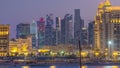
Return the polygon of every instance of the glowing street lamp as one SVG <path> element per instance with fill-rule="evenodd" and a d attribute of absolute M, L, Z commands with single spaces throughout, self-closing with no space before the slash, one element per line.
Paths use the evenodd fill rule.
<path fill-rule="evenodd" d="M 110 41 L 107 43 L 110 45 L 113 43 Z"/>
<path fill-rule="evenodd" d="M 110 60 L 111 55 L 110 52 L 111 54 L 111 46 L 112 42 L 110 41 L 108 41 L 108 45 L 109 51 L 108 49 L 109 53 L 108 51 L 109 54 L 108 55 Z"/>

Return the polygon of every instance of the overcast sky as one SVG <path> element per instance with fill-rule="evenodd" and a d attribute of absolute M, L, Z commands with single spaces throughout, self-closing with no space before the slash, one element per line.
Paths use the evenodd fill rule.
<path fill-rule="evenodd" d="M 10 24 L 11 26 L 11 37 L 15 37 L 15 32 L 16 26 L 15 28 L 16 24 L 17 24 L 21 22 L 32 22 L 32 20 L 39 20 L 40 17 L 44 17 L 47 15 L 45 14 L 53 13 L 54 15 L 54 17 L 59 16 L 62 18 L 63 18 L 66 13 L 74 14 L 73 13 L 75 8 L 76 9 L 80 9 L 80 13 L 83 20 L 84 19 L 87 24 L 88 21 L 92 21 L 96 13 L 97 8 L 98 4 L 102 1 L 105 1 L 103 0 L 0 0 L 0 24 Z M 111 0 L 112 5 L 120 5 L 120 0 Z"/>

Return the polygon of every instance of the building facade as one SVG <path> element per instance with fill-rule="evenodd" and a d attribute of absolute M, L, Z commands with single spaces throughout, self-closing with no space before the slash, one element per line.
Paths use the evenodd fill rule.
<path fill-rule="evenodd" d="M 37 23 L 38 22 L 34 21 L 30 24 L 30 33 L 32 36 L 32 47 L 34 48 L 38 47 L 38 42 L 37 44 L 38 40 L 38 34 L 37 27 Z"/>
<path fill-rule="evenodd" d="M 78 41 L 82 39 L 80 39 L 81 35 L 81 30 L 83 26 L 84 28 L 84 21 L 81 19 L 80 14 L 80 9 L 75 9 L 74 14 L 74 44 L 77 45 L 78 45 Z"/>
<path fill-rule="evenodd" d="M 56 17 L 56 45 L 60 44 L 61 42 L 61 21 L 60 17 Z"/>
<path fill-rule="evenodd" d="M 54 27 L 54 25 L 53 14 L 50 14 L 46 16 L 46 20 L 45 29 L 45 45 L 54 45 L 55 44 L 53 39 L 55 39 L 55 35 L 54 37 L 55 34 L 53 34 L 54 32 L 53 33 Z"/>
<path fill-rule="evenodd" d="M 88 25 L 88 45 L 94 47 L 94 21 L 91 21 Z"/>
<path fill-rule="evenodd" d="M 21 23 L 17 25 L 16 28 L 16 38 L 26 38 L 26 36 L 30 35 L 30 25 L 31 24 Z"/>
<path fill-rule="evenodd" d="M 30 55 L 33 51 L 32 50 L 32 36 L 27 36 L 26 39 L 20 39 L 22 38 L 14 39 L 10 40 L 9 47 L 9 55 L 12 56 L 28 56 L 29 53 Z"/>
<path fill-rule="evenodd" d="M 39 22 L 38 20 L 37 22 L 37 26 L 38 38 L 38 47 L 40 47 L 40 48 L 45 44 L 44 40 L 45 42 L 45 22 L 44 18 L 40 18 Z"/>
<path fill-rule="evenodd" d="M 119 37 L 120 39 L 120 27 L 119 29 L 120 25 L 120 6 L 112 6 L 109 0 L 105 0 L 105 2 L 101 3 L 98 7 L 97 13 L 95 17 L 95 21 L 94 32 L 95 37 L 94 35 L 95 43 L 94 42 L 95 48 L 100 49 L 102 48 L 103 49 L 111 47 L 113 51 L 114 50 L 119 50 L 120 45 L 119 41 L 120 43 Z"/>
<path fill-rule="evenodd" d="M 9 52 L 9 37 L 10 29 L 10 25 L 6 24 L 8 25 L 0 24 L 0 56 L 6 56 L 10 54 L 8 54 Z"/>
<path fill-rule="evenodd" d="M 62 19 L 61 24 L 61 43 L 64 44 L 71 44 L 74 36 L 73 35 L 73 29 L 72 31 L 73 27 L 73 16 L 69 14 L 66 14 L 64 17 L 64 19 Z"/>
<path fill-rule="evenodd" d="M 85 27 L 83 27 L 81 31 L 81 45 L 84 46 L 88 46 L 88 29 Z"/>

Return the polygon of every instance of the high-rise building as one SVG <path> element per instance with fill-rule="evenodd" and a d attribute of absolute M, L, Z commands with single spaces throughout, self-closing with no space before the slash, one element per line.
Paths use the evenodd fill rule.
<path fill-rule="evenodd" d="M 73 29 L 72 31 L 73 27 L 73 16 L 69 14 L 67 14 L 63 17 L 65 18 L 61 21 L 61 43 L 64 44 L 71 44 L 73 39 Z"/>
<path fill-rule="evenodd" d="M 46 16 L 46 20 L 45 31 L 45 45 L 54 45 L 55 44 L 53 39 L 55 39 L 55 35 L 54 37 L 55 34 L 53 34 L 54 32 L 53 33 L 54 27 L 54 25 L 53 14 L 50 14 Z"/>
<path fill-rule="evenodd" d="M 60 44 L 61 42 L 61 21 L 60 17 L 56 17 L 56 45 Z"/>
<path fill-rule="evenodd" d="M 94 32 L 94 37 L 95 41 L 94 46 L 95 44 L 95 48 L 99 49 L 103 49 L 111 47 L 112 49 L 113 51 L 113 49 L 116 50 L 120 50 L 119 48 L 120 46 L 120 39 L 119 41 L 120 35 L 120 6 L 112 6 L 109 0 L 105 0 L 105 2 L 101 3 L 100 4 L 98 7 L 97 13 L 95 17 L 95 21 Z"/>
<path fill-rule="evenodd" d="M 81 31 L 81 37 L 82 41 L 81 39 L 81 44 L 84 48 L 84 46 L 88 46 L 88 29 L 85 27 L 83 27 Z"/>
<path fill-rule="evenodd" d="M 41 47 L 39 48 L 43 47 L 44 43 L 45 44 L 44 40 L 45 42 L 45 22 L 44 18 L 40 18 L 40 19 L 41 20 L 37 21 L 37 25 L 38 37 L 38 47 Z"/>
<path fill-rule="evenodd" d="M 26 38 L 29 34 L 30 36 L 30 24 L 22 23 L 21 23 L 17 25 L 16 28 L 16 33 L 17 31 L 16 36 L 18 38 Z"/>
<path fill-rule="evenodd" d="M 81 41 L 80 37 L 81 39 L 81 30 L 83 26 L 84 28 L 84 20 L 81 19 L 80 14 L 80 9 L 75 9 L 74 14 L 74 44 L 77 45 L 78 45 L 79 38 Z"/>
<path fill-rule="evenodd" d="M 9 38 L 10 28 L 9 30 L 10 26 L 11 25 L 6 24 L 8 25 L 0 24 L 0 56 L 7 56 L 9 52 Z"/>
<path fill-rule="evenodd" d="M 91 21 L 88 25 L 88 45 L 93 47 L 94 45 L 94 21 Z"/>
<path fill-rule="evenodd" d="M 34 48 L 38 47 L 38 36 L 37 27 L 37 23 L 38 22 L 34 21 L 30 24 L 30 33 L 32 36 L 32 47 Z"/>

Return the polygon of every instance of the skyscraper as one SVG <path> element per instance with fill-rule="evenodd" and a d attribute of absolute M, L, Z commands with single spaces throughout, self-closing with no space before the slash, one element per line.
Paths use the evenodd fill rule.
<path fill-rule="evenodd" d="M 61 42 L 61 21 L 60 17 L 56 17 L 56 45 L 60 44 Z"/>
<path fill-rule="evenodd" d="M 88 45 L 89 45 L 93 47 L 94 45 L 94 21 L 91 21 L 88 25 Z"/>
<path fill-rule="evenodd" d="M 80 9 L 75 9 L 74 16 L 74 44 L 77 45 L 78 45 L 79 38 L 81 41 L 80 36 L 81 38 L 81 30 L 83 26 L 84 28 L 84 21 L 81 19 L 80 14 Z"/>
<path fill-rule="evenodd" d="M 25 23 L 21 23 L 17 25 L 16 28 L 16 33 L 17 31 L 16 36 L 18 38 L 26 38 L 29 34 L 30 36 L 30 24 Z"/>
<path fill-rule="evenodd" d="M 7 56 L 9 52 L 9 37 L 10 29 L 10 25 L 6 24 L 8 25 L 0 24 L 0 56 Z"/>
<path fill-rule="evenodd" d="M 37 26 L 38 38 L 38 47 L 43 47 L 43 46 L 45 42 L 44 43 L 45 39 L 45 22 L 44 18 L 40 18 L 39 22 L 38 20 L 37 22 Z"/>
<path fill-rule="evenodd" d="M 84 26 L 81 30 L 81 45 L 84 46 L 88 46 L 88 29 L 85 27 Z"/>
<path fill-rule="evenodd" d="M 55 32 L 53 32 L 54 28 L 54 25 L 53 14 L 50 14 L 46 16 L 46 20 L 45 31 L 45 45 L 54 45 L 55 44 L 53 39 L 56 39 L 53 37 L 55 37 L 53 33 Z"/>
<path fill-rule="evenodd" d="M 96 16 L 95 15 L 95 20 L 94 33 L 95 37 L 94 35 L 95 42 L 94 44 L 96 49 L 103 49 L 111 47 L 113 51 L 114 50 L 120 50 L 119 47 L 120 47 L 120 43 L 118 42 L 120 42 L 119 37 L 120 39 L 120 27 L 119 29 L 120 25 L 120 6 L 112 6 L 109 0 L 105 0 L 105 2 L 99 4 Z"/>
<path fill-rule="evenodd" d="M 38 47 L 38 36 L 37 27 L 37 23 L 38 22 L 34 21 L 30 24 L 30 33 L 32 36 L 32 47 L 34 48 Z"/>
<path fill-rule="evenodd" d="M 61 24 L 61 40 L 62 44 L 71 44 L 73 42 L 71 41 L 73 38 L 73 29 L 72 31 L 73 27 L 73 24 L 72 26 L 73 22 L 73 16 L 69 14 L 66 14 L 64 17 L 64 19 L 62 19 Z"/>

